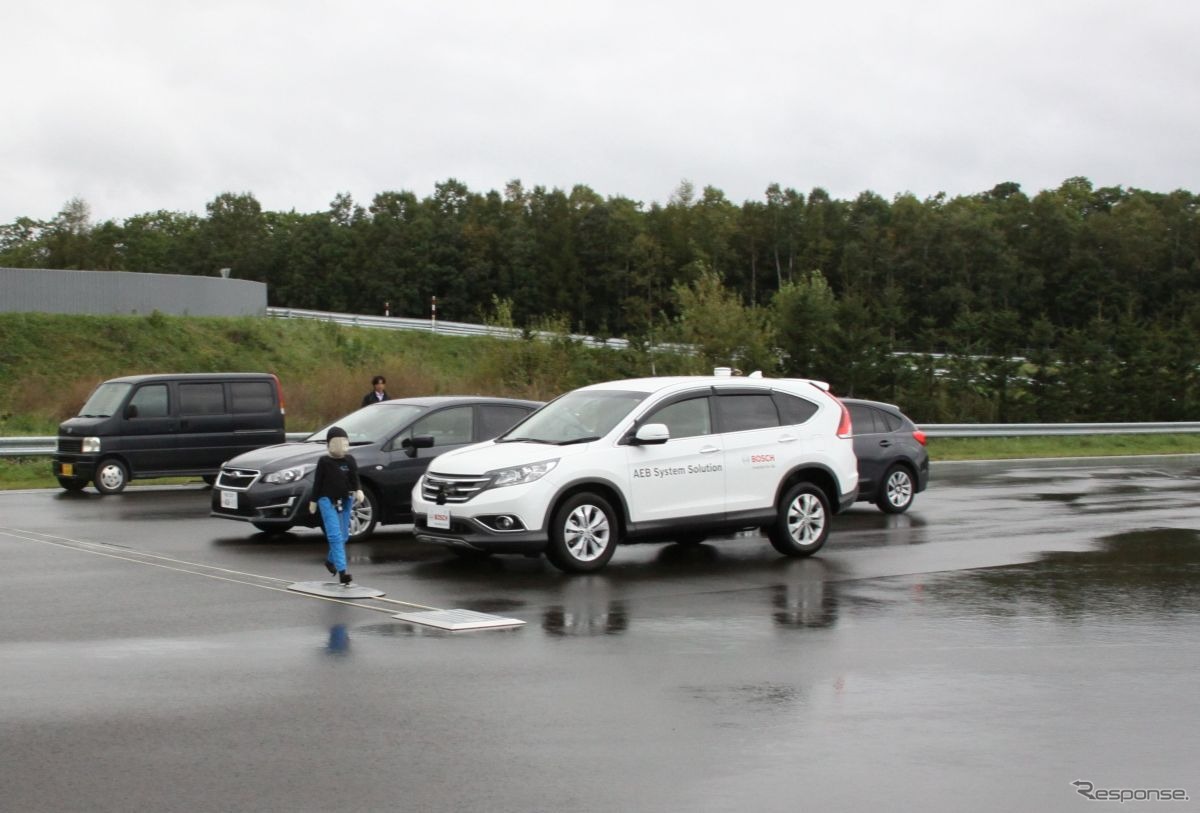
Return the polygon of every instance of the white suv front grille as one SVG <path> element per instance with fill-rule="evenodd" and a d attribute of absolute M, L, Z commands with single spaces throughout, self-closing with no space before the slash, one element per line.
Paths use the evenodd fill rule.
<path fill-rule="evenodd" d="M 486 487 L 492 478 L 485 476 L 475 476 L 435 475 L 427 473 L 422 483 L 422 495 L 424 499 L 437 504 L 459 504 L 467 502 Z"/>

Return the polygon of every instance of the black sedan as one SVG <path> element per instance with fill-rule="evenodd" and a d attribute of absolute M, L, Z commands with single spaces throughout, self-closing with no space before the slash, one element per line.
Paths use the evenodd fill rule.
<path fill-rule="evenodd" d="M 868 400 L 842 398 L 851 415 L 855 453 L 858 459 L 859 489 L 857 500 L 873 502 L 885 513 L 902 513 L 910 507 L 916 495 L 927 487 L 929 474 L 929 456 L 925 446 L 926 435 L 894 405 Z"/>
<path fill-rule="evenodd" d="M 516 424 L 542 404 L 533 401 L 483 397 L 446 396 L 396 399 L 369 405 L 332 423 L 347 431 L 362 485 L 364 502 L 355 505 L 350 530 L 351 540 L 368 536 L 378 524 L 411 522 L 411 489 L 434 457 L 444 452 L 495 437 Z M 266 447 L 234 457 L 223 464 L 212 491 L 211 516 L 249 522 L 261 532 L 282 532 L 294 526 L 320 527 L 319 515 L 308 512 L 316 461 L 326 452 L 326 426 L 302 441 Z"/>

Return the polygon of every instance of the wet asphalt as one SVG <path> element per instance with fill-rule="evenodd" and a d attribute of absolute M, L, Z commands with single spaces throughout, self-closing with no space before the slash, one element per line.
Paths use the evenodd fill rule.
<path fill-rule="evenodd" d="M 935 464 L 931 486 L 905 515 L 888 516 L 863 503 L 837 519 L 827 548 L 811 560 L 785 560 L 754 533 L 718 539 L 695 548 L 659 545 L 624 547 L 599 575 L 566 576 L 538 558 L 465 560 L 415 541 L 402 525 L 348 549 L 356 582 L 385 591 L 387 601 L 336 603 L 287 591 L 291 581 L 323 580 L 324 538 L 311 529 L 268 538 L 247 525 L 208 517 L 209 492 L 200 487 L 135 488 L 114 497 L 46 491 L 0 493 L 0 811 L 150 811 L 1085 810 L 1106 808 L 1098 793 L 1129 791 L 1121 810 L 1183 810 L 1200 806 L 1200 456 L 1071 463 Z M 398 620 L 395 613 L 422 609 L 463 609 L 520 619 L 524 626 L 451 633 Z M 1187 799 L 1144 802 L 1150 791 L 1183 791 Z"/>

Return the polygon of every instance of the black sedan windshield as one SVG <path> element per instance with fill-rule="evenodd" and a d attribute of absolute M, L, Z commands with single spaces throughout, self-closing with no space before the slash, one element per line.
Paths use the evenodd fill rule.
<path fill-rule="evenodd" d="M 415 405 L 400 405 L 384 403 L 367 406 L 337 420 L 309 436 L 306 440 L 324 442 L 329 428 L 336 425 L 346 431 L 351 444 L 375 443 L 385 440 L 425 411 L 427 407 Z"/>

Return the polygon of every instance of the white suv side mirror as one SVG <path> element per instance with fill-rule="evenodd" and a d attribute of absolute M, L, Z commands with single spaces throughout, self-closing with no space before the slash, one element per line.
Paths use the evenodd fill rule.
<path fill-rule="evenodd" d="M 659 444 L 667 442 L 670 438 L 669 428 L 664 424 L 660 423 L 651 423 L 640 426 L 635 435 L 635 442 L 642 445 Z"/>

